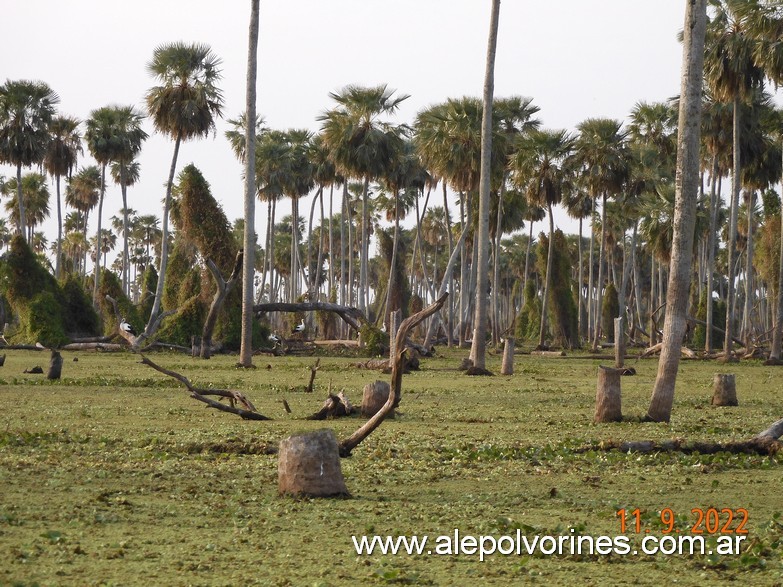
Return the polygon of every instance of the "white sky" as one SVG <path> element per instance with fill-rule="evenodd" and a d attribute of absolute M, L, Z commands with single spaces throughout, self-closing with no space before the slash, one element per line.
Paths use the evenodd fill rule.
<path fill-rule="evenodd" d="M 451 97 L 482 96 L 490 0 L 261 0 L 257 110 L 271 128 L 320 128 L 315 118 L 333 105 L 327 94 L 350 84 L 388 86 L 411 96 L 400 109 L 399 122 L 412 122 L 418 111 Z M 31 79 L 47 82 L 61 97 L 60 112 L 85 120 L 93 109 L 113 104 L 144 106 L 144 93 L 155 83 L 145 68 L 156 46 L 178 41 L 207 43 L 222 61 L 225 120 L 244 110 L 249 1 L 170 0 L 121 2 L 106 0 L 2 0 L 3 33 L 0 37 L 0 80 Z M 679 93 L 679 77 L 682 48 L 675 38 L 683 23 L 684 0 L 504 0 L 501 5 L 499 38 L 495 74 L 495 96 L 523 95 L 533 97 L 544 127 L 572 129 L 589 116 L 625 119 L 636 101 L 661 101 Z M 182 144 L 177 170 L 192 162 L 202 171 L 231 220 L 242 216 L 241 168 L 223 136 L 229 125 L 220 119 L 215 138 Z M 150 136 L 141 153 L 141 182 L 129 190 L 129 206 L 143 213 L 160 213 L 173 144 L 145 123 Z M 121 209 L 120 188 L 111 185 L 104 206 L 104 224 Z M 258 204 L 256 227 L 263 234 L 266 209 Z M 561 212 L 556 222 L 567 231 L 576 231 Z M 51 242 L 57 234 L 54 222 L 43 226 Z M 0 166 L 0 174 L 11 177 L 15 170 Z M 87 151 L 78 165 L 93 163 Z M 289 211 L 278 205 L 278 218 Z"/>

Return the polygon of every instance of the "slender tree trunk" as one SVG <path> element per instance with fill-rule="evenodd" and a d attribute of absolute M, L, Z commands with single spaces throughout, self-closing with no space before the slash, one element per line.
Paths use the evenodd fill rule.
<path fill-rule="evenodd" d="M 588 287 L 586 299 L 588 316 L 588 342 L 592 341 L 593 335 L 596 330 L 596 320 L 593 295 L 594 291 L 594 251 L 595 229 L 594 222 L 596 209 L 596 198 L 593 196 L 591 208 L 591 227 L 589 256 L 588 261 L 589 265 L 588 270 Z"/>
<path fill-rule="evenodd" d="M 691 266 L 699 175 L 701 103 L 703 75 L 704 43 L 706 23 L 706 0 L 687 0 L 685 15 L 681 96 L 679 111 L 677 168 L 675 184 L 675 205 L 674 228 L 663 342 L 657 375 L 647 416 L 653 421 L 670 421 L 683 337 L 686 327 L 686 308 L 690 283 Z"/>
<path fill-rule="evenodd" d="M 343 181 L 343 195 L 341 204 L 342 214 L 342 221 L 340 225 L 340 301 L 341 305 L 347 305 L 346 276 L 346 227 L 350 230 L 351 220 L 349 212 L 349 207 L 347 201 L 348 197 L 347 184 L 347 180 Z M 350 239 L 350 232 L 348 237 Z"/>
<path fill-rule="evenodd" d="M 16 170 L 17 188 L 17 203 L 19 210 L 19 231 L 24 239 L 29 243 L 29 240 L 26 229 L 27 226 L 26 221 L 26 213 L 22 187 L 22 165 L 19 163 Z"/>
<path fill-rule="evenodd" d="M 327 297 L 328 301 L 332 301 L 331 297 L 334 290 L 335 282 L 334 270 L 335 264 L 333 241 L 333 205 L 334 183 L 330 184 L 329 207 L 328 234 L 329 258 L 328 289 L 329 288 Z"/>
<path fill-rule="evenodd" d="M 311 301 L 319 301 L 317 292 L 320 288 L 319 281 L 320 281 L 323 262 L 324 244 L 324 238 L 325 218 L 324 213 L 323 190 L 320 190 L 319 204 L 320 216 L 320 222 L 319 243 L 316 264 L 313 272 L 312 270 L 312 286 Z M 330 291 L 326 297 L 328 302 L 329 300 Z"/>
<path fill-rule="evenodd" d="M 493 258 L 493 276 L 492 299 L 492 312 L 493 316 L 492 327 L 492 332 L 493 346 L 497 349 L 500 345 L 500 244 L 502 232 L 503 198 L 505 194 L 505 186 L 506 180 L 504 175 L 503 181 L 498 192 L 498 205 L 494 243 Z"/>
<path fill-rule="evenodd" d="M 729 235 L 727 245 L 728 271 L 727 294 L 727 311 L 724 344 L 725 359 L 730 360 L 732 355 L 734 311 L 733 307 L 734 295 L 734 271 L 738 207 L 741 177 L 739 140 L 740 126 L 740 103 L 739 96 L 735 96 L 733 103 L 733 164 L 730 209 Z"/>
<path fill-rule="evenodd" d="M 748 200 L 747 211 L 747 234 L 746 257 L 745 284 L 745 299 L 743 311 L 743 329 L 741 338 L 745 343 L 745 347 L 749 349 L 752 335 L 751 314 L 752 305 L 754 298 L 753 275 L 753 213 L 755 192 L 750 191 Z"/>
<path fill-rule="evenodd" d="M 781 357 L 781 350 L 783 339 L 783 208 L 780 212 L 781 219 L 780 246 L 778 265 L 779 269 L 778 284 L 776 295 L 776 312 L 771 351 L 769 357 L 770 361 L 780 361 Z M 780 180 L 783 184 L 783 179 Z"/>
<path fill-rule="evenodd" d="M 127 191 L 126 178 L 126 168 L 124 163 L 120 163 L 120 183 L 123 206 L 123 240 L 122 277 L 122 288 L 126 296 L 129 296 L 130 291 L 129 286 L 129 268 L 130 262 L 129 258 L 128 235 L 129 226 L 128 221 Z"/>
<path fill-rule="evenodd" d="M 101 185 L 98 206 L 97 228 L 96 235 L 96 262 L 94 266 L 94 276 L 93 303 L 98 308 L 98 294 L 100 282 L 101 255 L 102 245 L 101 241 L 102 217 L 102 210 L 105 193 L 105 179 L 106 163 L 101 164 Z"/>
<path fill-rule="evenodd" d="M 581 339 L 584 335 L 583 311 L 584 305 L 584 296 L 582 295 L 583 285 L 583 262 L 582 239 L 583 219 L 580 217 L 578 221 L 579 226 L 578 237 L 578 279 L 577 298 L 578 320 L 578 335 Z"/>
<path fill-rule="evenodd" d="M 602 293 L 604 278 L 605 245 L 606 241 L 607 226 L 606 222 L 607 194 L 604 190 L 602 197 L 602 211 L 601 240 L 599 248 L 599 265 L 598 280 L 596 292 L 595 329 L 592 346 L 593 353 L 597 351 L 601 333 L 600 323 L 600 319 L 602 311 Z"/>
<path fill-rule="evenodd" d="M 463 348 L 466 344 L 466 340 L 465 317 L 467 313 L 467 306 L 468 272 L 469 260 L 467 252 L 467 247 L 466 240 L 463 240 L 460 249 L 460 288 L 459 311 L 458 338 L 458 347 Z M 461 194 L 460 201 L 460 219 L 463 229 L 466 225 L 465 212 L 465 194 Z"/>
<path fill-rule="evenodd" d="M 267 220 L 265 240 L 265 248 L 264 246 L 260 288 L 261 296 L 266 289 L 267 276 L 270 282 L 270 293 L 268 301 L 272 301 L 271 297 L 272 283 L 271 273 L 269 270 L 269 260 L 271 256 L 271 237 L 273 230 L 272 200 L 267 200 Z"/>
<path fill-rule="evenodd" d="M 713 338 L 713 323 L 714 319 L 713 310 L 713 299 L 712 297 L 715 261 L 715 236 L 717 228 L 717 216 L 719 195 L 716 190 L 716 186 L 718 171 L 718 159 L 716 154 L 713 154 L 712 161 L 710 195 L 710 224 L 708 236 L 707 249 L 706 290 L 707 294 L 706 317 L 705 348 L 705 352 L 712 353 L 714 343 Z"/>
<path fill-rule="evenodd" d="M 523 294 L 523 298 L 526 290 L 526 285 L 528 280 L 529 270 L 529 266 L 530 250 L 532 242 L 533 226 L 534 222 L 531 220 L 529 223 L 529 232 L 527 244 L 526 246 L 525 263 L 523 275 L 523 284 L 522 288 Z"/>
<path fill-rule="evenodd" d="M 168 225 L 171 202 L 171 196 L 175 173 L 178 154 L 181 142 L 181 137 L 179 134 L 175 141 L 174 153 L 172 159 L 169 176 L 167 183 L 162 222 L 162 234 L 160 267 L 153 306 L 145 330 L 145 334 L 150 335 L 152 327 L 156 323 L 157 318 L 161 311 L 161 305 L 168 261 L 168 242 L 169 232 Z M 247 262 L 247 254 L 244 261 Z"/>
<path fill-rule="evenodd" d="M 359 310 L 366 314 L 367 300 L 368 278 L 368 254 L 369 250 L 368 237 L 369 208 L 368 203 L 369 181 L 369 177 L 365 177 L 363 182 L 362 203 L 362 220 L 361 233 L 360 256 L 359 302 L 358 305 Z"/>
<path fill-rule="evenodd" d="M 549 202 L 547 203 L 549 219 L 549 238 L 546 271 L 545 282 L 542 303 L 539 342 L 539 347 L 544 350 L 546 333 L 549 291 L 551 283 L 551 275 L 553 263 L 553 258 L 554 246 L 553 242 L 554 238 L 554 222 L 553 217 L 552 206 Z"/>
<path fill-rule="evenodd" d="M 454 309 L 455 301 L 453 293 L 454 289 L 453 284 L 453 268 L 445 274 L 448 276 L 448 290 L 451 294 L 448 300 L 448 323 L 446 327 L 447 333 L 447 346 L 452 347 L 452 337 L 454 317 Z M 448 253 L 450 259 L 452 255 L 454 246 L 452 235 L 452 229 L 448 202 L 447 187 L 446 181 L 444 179 L 442 186 L 444 205 L 444 214 L 445 218 L 448 243 Z M 444 275 L 444 281 L 447 279 Z"/>
<path fill-rule="evenodd" d="M 476 368 L 485 369 L 486 353 L 487 307 L 487 282 L 488 274 L 487 267 L 489 243 L 489 208 L 491 193 L 490 179 L 493 125 L 492 121 L 494 86 L 494 66 L 497 43 L 500 0 L 493 0 L 492 4 L 491 21 L 487 53 L 485 83 L 484 82 L 481 145 L 481 160 L 477 246 L 478 250 L 474 329 L 473 341 L 470 355 Z"/>
<path fill-rule="evenodd" d="M 398 309 L 397 304 L 392 304 L 393 292 L 398 286 L 396 282 L 396 267 L 398 251 L 399 227 L 399 217 L 400 213 L 399 200 L 399 189 L 395 189 L 394 197 L 395 207 L 395 218 L 393 240 L 392 250 L 386 296 L 386 300 L 384 316 L 384 324 L 388 325 L 390 334 L 393 336 L 397 333 L 391 330 L 391 323 L 388 317 L 390 313 Z"/>
<path fill-rule="evenodd" d="M 252 366 L 252 346 L 253 296 L 255 260 L 255 198 L 256 190 L 255 181 L 256 137 L 255 133 L 257 60 L 259 27 L 259 0 L 251 0 L 251 10 L 248 37 L 248 55 L 246 93 L 246 147 L 244 209 L 243 259 L 242 264 L 243 277 L 242 284 L 242 322 L 239 364 L 246 368 Z"/>

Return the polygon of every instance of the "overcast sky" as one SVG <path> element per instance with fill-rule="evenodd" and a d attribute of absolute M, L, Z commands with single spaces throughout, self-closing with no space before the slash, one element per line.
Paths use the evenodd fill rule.
<path fill-rule="evenodd" d="M 271 128 L 319 128 L 316 117 L 333 106 L 328 94 L 349 84 L 372 85 L 383 84 L 412 96 L 401 105 L 398 121 L 411 123 L 418 111 L 451 97 L 481 96 L 491 0 L 261 0 L 257 110 Z M 221 61 L 225 119 L 236 117 L 244 108 L 249 1 L 143 0 L 123 3 L 105 0 L 15 0 L 3 6 L 4 27 L 0 40 L 0 80 L 32 79 L 47 82 L 61 98 L 60 112 L 86 120 L 94 109 L 113 104 L 132 105 L 144 110 L 144 94 L 155 82 L 145 69 L 156 46 L 177 41 L 208 43 Z M 522 95 L 532 97 L 544 127 L 571 129 L 589 116 L 624 119 L 637 101 L 663 101 L 678 93 L 682 49 L 676 38 L 683 24 L 684 0 L 504 0 L 501 5 L 495 80 L 495 96 Z M 182 144 L 178 169 L 191 162 L 200 168 L 231 220 L 242 216 L 241 168 L 223 135 L 228 125 L 220 119 L 215 138 Z M 143 213 L 160 213 L 173 144 L 144 122 L 150 136 L 141 153 L 141 182 L 129 190 L 129 206 Z M 104 206 L 104 224 L 121 209 L 120 188 L 111 185 Z M 264 207 L 257 206 L 257 230 L 264 231 Z M 57 235 L 54 223 L 44 226 L 50 241 Z M 559 214 L 557 223 L 569 231 L 575 229 Z M 14 169 L 0 166 L 0 175 L 13 176 Z M 78 165 L 93 163 L 87 151 Z"/>

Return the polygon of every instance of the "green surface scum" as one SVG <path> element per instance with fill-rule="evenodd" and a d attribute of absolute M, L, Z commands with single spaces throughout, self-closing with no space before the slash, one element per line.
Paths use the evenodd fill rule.
<path fill-rule="evenodd" d="M 272 422 L 252 422 L 202 407 L 176 382 L 140 364 L 133 354 L 66 353 L 62 381 L 22 373 L 25 368 L 48 362 L 47 354 L 10 350 L 0 380 L 0 585 L 515 585 L 713 585 L 736 581 L 754 585 L 780 585 L 783 581 L 783 472 L 778 455 L 660 453 L 643 455 L 600 450 L 601 441 L 684 439 L 721 442 L 748 438 L 783 416 L 783 393 L 779 368 L 748 362 L 728 367 L 711 362 L 682 362 L 671 425 L 642 423 L 658 363 L 651 359 L 633 363 L 638 376 L 622 378 L 624 423 L 595 425 L 592 421 L 598 360 L 580 356 L 558 359 L 517 356 L 514 377 L 467 377 L 455 368 L 466 351 L 441 350 L 440 357 L 422 360 L 422 370 L 405 376 L 399 416 L 386 422 L 341 465 L 353 498 L 330 500 L 280 498 L 277 494 L 277 458 L 266 451 L 290 432 L 320 428 L 326 424 L 297 420 L 319 410 L 329 384 L 358 404 L 363 384 L 386 376 L 353 367 L 356 359 L 322 357 L 314 395 L 300 392 L 314 358 L 256 358 L 256 370 L 236 370 L 236 357 L 218 356 L 208 362 L 172 354 L 156 355 L 153 360 L 190 378 L 194 385 L 241 389 Z M 660 536 L 660 510 L 671 507 L 680 528 L 694 524 L 692 508 L 747 508 L 749 534 L 740 556 L 501 555 L 493 554 L 482 563 L 477 555 L 356 555 L 351 535 L 403 535 L 503 535 L 620 535 L 618 509 L 639 510 L 642 527 Z M 713 408 L 710 404 L 714 372 L 736 372 L 739 408 Z M 327 422 L 341 439 L 358 427 L 360 418 Z M 498 373 L 500 357 L 492 356 L 487 366 Z M 282 409 L 283 398 L 291 405 L 291 416 Z"/>

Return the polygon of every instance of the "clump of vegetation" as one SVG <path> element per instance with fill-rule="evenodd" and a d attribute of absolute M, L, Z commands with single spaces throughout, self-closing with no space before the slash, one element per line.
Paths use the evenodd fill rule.
<path fill-rule="evenodd" d="M 579 346 L 578 333 L 578 311 L 571 285 L 571 262 L 568 252 L 568 243 L 562 231 L 558 229 L 554 234 L 554 245 L 552 265 L 553 274 L 550 283 L 548 310 L 549 328 L 556 344 L 570 350 Z M 548 236 L 542 233 L 539 238 L 538 249 L 538 257 L 539 273 L 545 274 L 548 250 Z"/>
<path fill-rule="evenodd" d="M 364 342 L 364 348 L 366 356 L 371 357 L 376 357 L 385 355 L 389 348 L 390 341 L 389 335 L 369 323 L 366 323 L 361 326 L 360 333 L 361 340 Z"/>
<path fill-rule="evenodd" d="M 602 331 L 605 339 L 611 343 L 615 342 L 614 323 L 614 319 L 618 317 L 620 310 L 617 289 L 612 281 L 607 286 L 602 301 Z"/>
<path fill-rule="evenodd" d="M 713 345 L 720 346 L 723 340 L 723 334 L 718 329 L 724 330 L 726 319 L 726 303 L 722 300 L 712 299 L 713 311 L 713 324 L 712 337 Z M 692 343 L 695 348 L 703 348 L 706 344 L 706 326 L 697 323 L 694 329 L 692 339 Z M 696 318 L 706 322 L 707 314 L 707 297 L 708 293 L 705 289 L 702 293 L 698 306 L 696 314 Z"/>
<path fill-rule="evenodd" d="M 88 334 L 97 332 L 99 329 L 100 320 L 92 304 L 90 297 L 85 290 L 80 279 L 73 275 L 69 275 L 62 286 L 63 293 L 65 300 L 65 327 L 67 332 Z"/>
<path fill-rule="evenodd" d="M 106 270 L 101 272 L 101 280 L 99 286 L 99 304 L 103 329 L 105 333 L 110 333 L 118 327 L 114 306 L 107 300 L 108 295 L 116 301 L 118 310 L 121 316 L 139 332 L 143 330 L 143 323 L 136 307 L 128 297 L 124 294 L 119 277 L 112 271 Z"/>
<path fill-rule="evenodd" d="M 524 304 L 517 316 L 515 330 L 515 337 L 519 340 L 536 340 L 539 334 L 541 315 L 541 302 L 537 295 L 535 282 L 530 278 L 525 285 L 524 300 Z"/>

